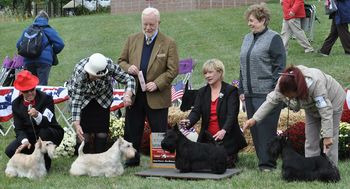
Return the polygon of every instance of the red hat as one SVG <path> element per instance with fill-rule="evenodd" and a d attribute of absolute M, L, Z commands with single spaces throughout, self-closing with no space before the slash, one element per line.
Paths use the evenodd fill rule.
<path fill-rule="evenodd" d="M 24 70 L 18 73 L 14 82 L 14 88 L 20 91 L 27 91 L 34 88 L 38 85 L 39 81 L 38 77 L 35 76 L 30 72 L 26 70 Z"/>

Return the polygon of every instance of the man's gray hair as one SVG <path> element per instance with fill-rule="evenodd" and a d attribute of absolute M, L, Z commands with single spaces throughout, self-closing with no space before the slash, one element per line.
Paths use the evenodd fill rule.
<path fill-rule="evenodd" d="M 49 20 L 49 16 L 46 11 L 42 10 L 41 9 L 35 18 L 36 19 L 40 17 L 47 18 L 45 19 Z"/>
<path fill-rule="evenodd" d="M 141 19 L 143 19 L 144 16 L 147 15 L 151 14 L 155 15 L 158 22 L 160 22 L 160 14 L 159 12 L 156 8 L 150 7 L 146 8 L 142 11 Z"/>

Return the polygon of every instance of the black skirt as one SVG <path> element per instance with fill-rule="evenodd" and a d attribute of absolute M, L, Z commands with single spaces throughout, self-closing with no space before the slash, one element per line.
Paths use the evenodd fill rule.
<path fill-rule="evenodd" d="M 81 117 L 80 124 L 84 133 L 108 133 L 109 130 L 110 112 L 109 108 L 104 108 L 94 99 L 92 99 L 88 104 L 88 105 L 81 110 Z"/>

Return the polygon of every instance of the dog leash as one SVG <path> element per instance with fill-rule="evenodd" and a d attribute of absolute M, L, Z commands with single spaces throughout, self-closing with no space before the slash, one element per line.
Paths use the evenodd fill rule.
<path fill-rule="evenodd" d="M 30 115 L 29 117 L 31 124 L 32 127 L 34 132 L 36 142 L 38 139 L 38 138 L 36 134 L 36 130 L 35 130 L 33 121 L 31 117 Z M 31 108 L 32 110 L 32 106 L 30 103 L 28 106 L 28 112 Z"/>

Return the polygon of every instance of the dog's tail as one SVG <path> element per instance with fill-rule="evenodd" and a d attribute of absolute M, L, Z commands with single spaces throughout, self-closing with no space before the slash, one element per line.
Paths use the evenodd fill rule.
<path fill-rule="evenodd" d="M 81 156 L 79 155 L 84 155 L 83 149 L 85 144 L 85 140 L 84 142 L 83 140 L 78 149 L 78 155 Z"/>

